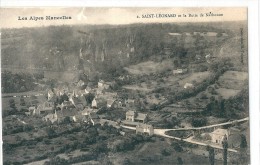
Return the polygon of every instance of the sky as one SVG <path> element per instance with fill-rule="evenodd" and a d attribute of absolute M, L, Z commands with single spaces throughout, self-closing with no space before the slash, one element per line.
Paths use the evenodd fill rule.
<path fill-rule="evenodd" d="M 50 7 L 46 8 L 0 8 L 0 24 L 1 28 L 10 28 L 33 27 L 37 27 L 53 25 L 64 25 L 87 24 L 109 24 L 113 25 L 118 24 L 145 23 L 154 23 L 158 22 L 162 23 L 177 22 L 206 22 L 229 21 L 236 21 L 247 20 L 247 8 L 236 7 L 232 8 L 228 7 L 216 8 L 153 8 L 60 8 L 56 7 L 51 8 Z M 176 14 L 176 17 L 142 18 L 142 15 L 152 14 L 156 15 L 163 14 Z M 69 16 L 73 19 L 57 20 L 46 20 L 46 16 Z M 44 20 L 39 20 L 37 21 L 31 20 L 18 20 L 18 18 L 27 17 L 27 19 L 31 17 L 29 16 L 44 17 Z M 223 16 L 214 16 L 206 17 L 205 14 L 210 12 L 216 14 L 223 14 Z M 197 14 L 199 17 L 189 17 L 189 14 Z M 200 14 L 203 14 L 203 17 L 200 17 Z M 187 17 L 183 17 L 184 13 Z M 178 17 L 179 14 L 182 17 Z"/>

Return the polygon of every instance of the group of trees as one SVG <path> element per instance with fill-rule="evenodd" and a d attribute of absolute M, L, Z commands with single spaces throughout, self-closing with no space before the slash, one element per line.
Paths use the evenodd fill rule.
<path fill-rule="evenodd" d="M 239 158 L 235 160 L 231 160 L 231 163 L 237 164 L 241 164 L 241 165 L 249 163 L 248 162 L 247 156 L 248 156 L 246 152 L 247 148 L 247 143 L 245 135 L 241 134 L 240 146 L 239 153 L 236 155 L 240 157 Z M 228 141 L 225 137 L 222 143 L 223 151 L 223 164 L 226 165 L 227 165 L 228 161 Z M 208 152 L 208 154 L 210 165 L 214 165 L 215 163 L 215 149 L 213 147 L 209 146 L 207 146 L 206 149 Z"/>
<path fill-rule="evenodd" d="M 177 90 L 171 90 L 167 92 L 168 97 L 167 95 L 168 102 L 165 102 L 165 105 L 167 104 L 170 104 L 175 102 L 181 100 L 191 97 L 195 96 L 200 92 L 206 90 L 209 85 L 214 84 L 223 73 L 233 66 L 232 62 L 231 64 L 231 59 L 227 58 L 223 58 L 223 59 L 216 61 L 210 65 L 209 70 L 211 71 L 211 75 L 206 79 L 204 80 L 199 84 L 190 89 L 175 91 Z M 163 107 L 164 105 L 160 105 Z"/>
<path fill-rule="evenodd" d="M 3 71 L 1 75 L 2 89 L 2 93 L 9 93 L 24 92 L 28 91 L 33 90 L 36 86 L 35 82 L 39 79 L 43 78 L 43 77 L 37 74 L 21 73 L 12 73 L 8 71 Z"/>
<path fill-rule="evenodd" d="M 205 117 L 193 117 L 191 120 L 191 125 L 194 127 L 201 127 L 206 125 L 207 123 L 207 118 Z"/>
<path fill-rule="evenodd" d="M 206 111 L 204 111 L 210 115 L 212 115 L 218 117 L 230 118 L 234 119 L 244 117 L 248 115 L 248 111 L 249 109 L 248 105 L 249 97 L 248 88 L 244 88 L 246 89 L 241 90 L 241 92 L 237 95 L 228 99 L 223 99 L 221 98 L 217 100 L 218 99 L 212 99 L 206 107 Z"/>
<path fill-rule="evenodd" d="M 26 59 L 30 58 L 31 62 L 36 66 L 41 67 L 45 67 L 48 69 L 54 69 L 62 63 L 62 68 L 71 68 L 79 63 L 79 51 L 81 47 L 81 43 L 85 43 L 91 41 L 91 51 L 92 56 L 101 56 L 103 53 L 105 57 L 104 65 L 97 66 L 100 70 L 105 72 L 110 71 L 121 70 L 120 65 L 126 65 L 129 63 L 137 63 L 154 55 L 158 55 L 162 52 L 164 48 L 169 46 L 165 42 L 165 36 L 170 32 L 182 33 L 187 32 L 191 33 L 195 31 L 200 32 L 207 32 L 214 31 L 219 33 L 224 31 L 223 30 L 207 25 L 201 25 L 195 24 L 191 25 L 165 24 L 136 24 L 124 26 L 93 25 L 72 27 L 68 26 L 53 26 L 37 28 L 4 30 L 3 32 L 4 36 L 8 36 L 8 34 L 17 33 L 15 36 L 19 34 L 26 34 L 26 36 L 21 35 L 19 40 L 5 50 L 2 55 L 4 60 L 10 65 L 16 64 L 26 67 L 30 65 Z M 184 47 L 186 35 L 179 40 L 181 41 L 173 39 L 173 41 L 170 45 L 174 51 L 178 53 L 179 57 L 183 57 L 189 52 L 193 52 L 193 50 L 189 50 Z M 193 46 L 200 50 L 204 50 L 207 46 L 205 44 L 206 40 L 201 36 L 194 35 L 195 41 Z M 129 51 L 129 44 L 134 50 L 126 63 L 124 58 L 128 58 L 126 55 Z M 58 55 L 54 55 L 52 50 L 58 50 Z M 14 61 L 18 57 L 24 56 L 24 59 Z M 122 52 L 124 56 L 117 53 Z M 28 43 L 23 41 L 30 41 Z M 21 60 L 23 63 L 19 64 Z M 92 59 L 97 57 L 91 57 Z"/>
<path fill-rule="evenodd" d="M 134 149 L 135 145 L 136 145 L 142 142 L 152 140 L 148 137 L 145 137 L 141 135 L 131 135 L 127 136 L 122 138 L 122 139 L 111 142 L 108 146 L 109 149 L 114 152 L 120 152 Z"/>

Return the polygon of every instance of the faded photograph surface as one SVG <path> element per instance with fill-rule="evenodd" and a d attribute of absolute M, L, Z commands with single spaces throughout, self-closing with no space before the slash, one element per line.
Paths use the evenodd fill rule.
<path fill-rule="evenodd" d="M 1 27 L 1 83 L 3 158 L 3 164 L 52 165 L 80 164 L 89 165 L 167 165 L 171 164 L 182 165 L 245 165 L 250 163 L 249 97 L 248 60 L 248 35 L 247 8 L 12 8 L 0 9 Z"/>

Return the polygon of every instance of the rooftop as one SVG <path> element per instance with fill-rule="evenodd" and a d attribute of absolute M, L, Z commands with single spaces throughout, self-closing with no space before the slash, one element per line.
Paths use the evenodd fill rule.
<path fill-rule="evenodd" d="M 137 113 L 137 117 L 134 119 L 141 120 L 145 120 L 145 119 L 147 116 L 147 114 L 139 113 Z"/>
<path fill-rule="evenodd" d="M 76 110 L 73 108 L 69 109 L 64 109 L 60 111 L 58 111 L 56 112 L 58 117 L 65 117 L 74 116 L 78 114 Z"/>
<path fill-rule="evenodd" d="M 135 115 L 135 111 L 130 110 L 126 112 L 126 115 L 129 115 L 134 116 Z"/>
<path fill-rule="evenodd" d="M 213 131 L 212 134 L 221 135 L 221 136 L 228 135 L 228 130 L 226 129 L 217 129 Z"/>

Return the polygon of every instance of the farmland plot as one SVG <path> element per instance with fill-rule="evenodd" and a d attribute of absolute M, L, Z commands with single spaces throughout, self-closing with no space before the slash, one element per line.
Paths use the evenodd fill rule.
<path fill-rule="evenodd" d="M 248 78 L 248 73 L 244 72 L 234 71 L 228 71 L 224 73 L 219 79 L 219 83 L 222 88 L 233 89 L 239 90 L 243 87 L 245 80 L 249 79 Z"/>
<path fill-rule="evenodd" d="M 126 70 L 131 74 L 138 75 L 143 75 L 148 74 L 148 75 L 152 73 L 160 73 L 170 69 L 171 71 L 173 68 L 173 62 L 168 60 L 165 60 L 161 62 L 157 62 L 149 61 L 140 63 L 136 65 L 134 65 L 127 67 L 123 68 Z"/>

